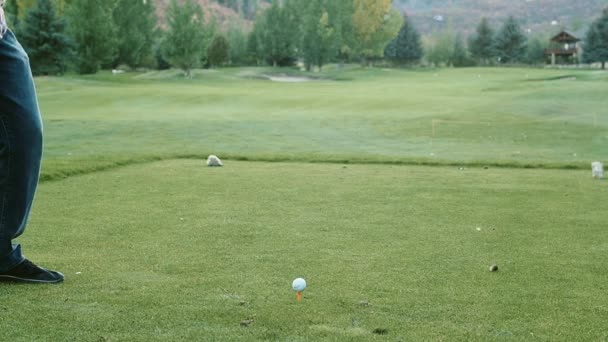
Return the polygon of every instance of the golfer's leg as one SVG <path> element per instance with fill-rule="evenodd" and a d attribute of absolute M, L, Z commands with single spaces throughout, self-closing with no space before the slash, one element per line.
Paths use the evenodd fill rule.
<path fill-rule="evenodd" d="M 22 234 L 26 226 L 28 217 L 38 182 L 42 152 L 42 125 L 37 103 L 35 90 L 27 56 L 11 32 L 9 30 L 0 41 L 0 273 L 9 270 L 24 261 L 20 247 L 13 244 L 13 240 Z"/>

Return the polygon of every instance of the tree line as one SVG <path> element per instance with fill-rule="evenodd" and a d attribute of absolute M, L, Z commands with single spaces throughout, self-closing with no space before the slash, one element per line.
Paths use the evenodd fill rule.
<path fill-rule="evenodd" d="M 258 65 L 289 66 L 301 61 L 307 70 L 320 69 L 328 63 L 349 63 L 356 62 L 367 65 L 382 63 L 403 66 L 425 63 L 437 66 L 461 66 L 528 63 L 540 64 L 545 62 L 546 39 L 528 38 L 515 17 L 509 17 L 499 29 L 495 30 L 486 19 L 482 19 L 473 35 L 466 38 L 448 31 L 437 33 L 424 41 L 409 18 L 392 7 L 392 0 L 274 0 L 267 4 L 248 29 L 244 12 L 242 19 L 221 26 L 193 0 L 172 0 L 165 14 L 166 23 L 158 28 L 154 0 L 7 0 L 5 10 L 11 25 L 30 56 L 33 72 L 38 75 L 62 74 L 70 68 L 81 74 L 96 73 L 99 69 L 125 66 L 132 68 L 179 68 L 188 76 L 197 67 L 219 67 L 227 65 Z M 608 8 L 590 27 L 586 36 L 583 60 L 588 63 L 608 61 Z M 221 1 L 226 5 L 242 8 L 261 8 L 258 1 Z"/>

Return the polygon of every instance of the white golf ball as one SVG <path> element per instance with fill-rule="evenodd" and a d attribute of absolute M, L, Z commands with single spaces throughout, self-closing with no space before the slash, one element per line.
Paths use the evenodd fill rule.
<path fill-rule="evenodd" d="M 302 278 L 298 278 L 293 281 L 292 286 L 293 290 L 299 292 L 303 291 L 306 287 L 306 281 Z"/>

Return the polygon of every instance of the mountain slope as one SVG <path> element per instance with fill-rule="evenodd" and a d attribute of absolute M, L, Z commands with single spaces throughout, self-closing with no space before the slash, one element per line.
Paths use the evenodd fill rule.
<path fill-rule="evenodd" d="M 566 29 L 578 33 L 584 32 L 589 24 L 601 11 L 603 7 L 608 6 L 608 2 L 604 0 L 580 0 L 576 1 L 568 0 L 397 0 L 395 5 L 409 15 L 421 32 L 426 34 L 450 26 L 456 31 L 472 33 L 482 17 L 487 17 L 496 28 L 510 15 L 515 16 L 520 22 L 523 28 L 533 34 L 548 34 L 562 29 Z"/>

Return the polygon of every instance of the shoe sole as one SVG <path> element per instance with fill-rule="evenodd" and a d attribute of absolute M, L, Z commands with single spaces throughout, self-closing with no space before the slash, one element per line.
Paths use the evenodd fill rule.
<path fill-rule="evenodd" d="M 0 281 L 7 281 L 23 283 L 44 283 L 48 284 L 59 283 L 64 281 L 63 276 L 61 279 L 55 280 L 45 280 L 31 279 L 15 277 L 14 276 L 0 275 Z"/>

